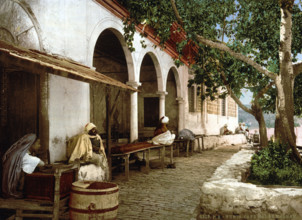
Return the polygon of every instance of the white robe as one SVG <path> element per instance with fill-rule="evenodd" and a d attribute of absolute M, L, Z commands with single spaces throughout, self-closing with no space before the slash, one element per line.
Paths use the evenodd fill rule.
<path fill-rule="evenodd" d="M 27 153 L 26 152 L 22 160 L 22 169 L 25 173 L 29 174 L 33 173 L 33 172 L 38 165 L 41 160 L 38 157 L 32 156 Z"/>
<path fill-rule="evenodd" d="M 169 130 L 164 133 L 158 135 L 153 138 L 152 139 L 152 143 L 156 145 L 161 145 L 159 144 L 167 145 L 171 145 L 173 142 L 175 138 L 175 134 L 171 134 L 171 132 Z"/>

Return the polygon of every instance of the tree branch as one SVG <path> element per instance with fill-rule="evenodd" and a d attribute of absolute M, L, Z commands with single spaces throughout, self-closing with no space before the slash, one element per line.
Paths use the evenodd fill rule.
<path fill-rule="evenodd" d="M 175 3 L 175 0 L 170 0 L 172 7 L 173 10 L 177 20 L 180 24 L 181 25 L 183 25 L 183 21 L 181 17 L 182 16 L 180 16 Z"/>
<path fill-rule="evenodd" d="M 294 76 L 296 76 L 300 74 L 301 72 L 302 74 L 302 60 L 301 62 L 293 64 L 293 68 Z"/>
<path fill-rule="evenodd" d="M 230 49 L 229 47 L 222 43 L 212 41 L 203 37 L 204 36 L 198 35 L 197 36 L 197 40 L 201 43 L 212 48 L 215 48 L 224 51 L 228 53 L 232 56 L 250 65 L 263 74 L 274 80 L 275 80 L 276 76 L 277 75 L 272 72 L 271 72 L 264 68 L 260 65 L 251 59 L 247 57 L 240 53 L 238 53 Z M 183 25 L 183 21 L 177 9 L 175 2 L 175 0 L 170 0 L 175 15 L 178 22 L 182 25 Z"/>
<path fill-rule="evenodd" d="M 239 106 L 241 108 L 248 113 L 249 113 L 253 115 L 254 115 L 254 114 L 253 110 L 246 107 L 240 100 L 233 92 L 229 85 L 228 85 L 225 74 L 223 71 L 220 71 L 223 82 L 227 89 L 228 93 Z"/>
<path fill-rule="evenodd" d="M 275 83 L 273 80 L 272 82 L 270 82 L 267 86 L 260 90 L 255 98 L 256 99 L 258 100 L 260 98 L 268 91 L 268 89 L 272 87 Z"/>
<path fill-rule="evenodd" d="M 229 47 L 222 43 L 212 41 L 203 37 L 204 36 L 198 35 L 197 34 L 197 38 L 199 42 L 203 44 L 212 48 L 215 48 L 228 53 L 232 56 L 250 65 L 263 74 L 267 76 L 273 80 L 275 80 L 276 76 L 277 75 L 272 72 L 271 72 L 264 68 L 260 65 L 251 59 L 247 57 L 240 53 L 238 53 L 230 49 Z"/>

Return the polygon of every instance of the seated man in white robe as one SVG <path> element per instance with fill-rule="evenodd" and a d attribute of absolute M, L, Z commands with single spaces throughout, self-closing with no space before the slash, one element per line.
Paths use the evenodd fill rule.
<path fill-rule="evenodd" d="M 69 163 L 73 163 L 76 159 L 83 163 L 86 163 L 86 165 L 80 167 L 79 174 L 79 179 L 89 180 L 96 181 L 107 181 L 109 177 L 109 171 L 107 159 L 105 151 L 101 137 L 98 134 L 96 127 L 93 123 L 88 123 L 85 127 L 83 134 L 78 135 L 70 140 L 67 147 L 67 155 L 69 158 Z"/>
<path fill-rule="evenodd" d="M 155 130 L 154 132 L 154 136 L 152 139 L 152 143 L 156 145 L 164 144 L 165 145 L 171 145 L 173 142 L 175 138 L 175 134 L 171 134 L 171 132 L 167 129 L 167 125 L 169 121 L 169 119 L 167 116 L 163 116 L 160 120 L 159 124 Z"/>

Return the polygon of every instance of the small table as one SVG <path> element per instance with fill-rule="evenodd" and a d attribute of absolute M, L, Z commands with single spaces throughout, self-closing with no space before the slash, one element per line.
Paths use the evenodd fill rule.
<path fill-rule="evenodd" d="M 204 135 L 202 134 L 196 134 L 195 136 L 195 140 L 196 138 L 198 142 L 198 152 L 201 153 L 204 149 L 204 140 L 203 139 Z M 201 139 L 201 144 L 200 142 Z"/>
<path fill-rule="evenodd" d="M 177 149 L 177 153 L 179 157 L 179 147 L 181 143 L 184 147 L 185 144 L 186 150 L 186 157 L 190 156 L 189 155 L 190 142 L 192 141 L 189 140 L 179 139 L 175 139 L 173 144 L 175 144 Z M 193 151 L 194 147 L 193 144 L 191 150 L 191 155 L 193 155 Z"/>

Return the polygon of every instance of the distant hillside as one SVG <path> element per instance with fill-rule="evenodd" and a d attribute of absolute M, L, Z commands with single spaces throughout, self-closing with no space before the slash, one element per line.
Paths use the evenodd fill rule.
<path fill-rule="evenodd" d="M 251 130 L 252 129 L 258 129 L 259 126 L 258 123 L 254 117 L 250 114 L 246 112 L 239 107 L 239 122 L 245 122 Z M 275 114 L 265 114 L 264 116 L 267 128 L 274 128 L 275 120 Z M 302 118 L 295 118 L 295 126 L 297 126 L 302 125 Z M 246 106 L 250 108 L 250 105 L 246 105 Z"/>

